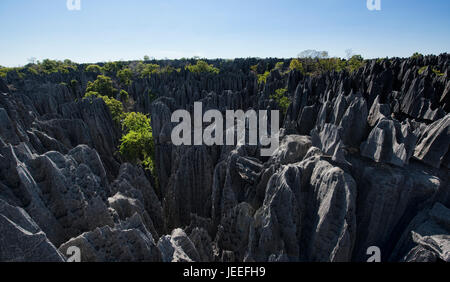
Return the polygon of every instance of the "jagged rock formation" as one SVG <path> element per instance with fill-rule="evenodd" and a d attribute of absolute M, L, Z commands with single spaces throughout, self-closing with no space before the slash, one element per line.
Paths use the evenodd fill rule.
<path fill-rule="evenodd" d="M 9 205 L 4 201 L 0 199 L 0 230 L 2 235 L 0 243 L 1 249 L 0 256 L 0 260 L 4 262 L 36 262 L 41 261 L 56 262 L 60 262 L 64 261 L 64 257 L 47 238 L 45 234 L 23 209 Z"/>
<path fill-rule="evenodd" d="M 428 262 L 443 261 L 450 262 L 450 257 L 449 246 L 450 238 L 448 234 L 450 226 L 450 210 L 441 204 L 439 203 L 435 203 L 432 208 L 426 208 L 418 214 L 416 216 L 405 230 L 392 255 L 392 259 L 398 259 L 404 261 Z"/>
<path fill-rule="evenodd" d="M 156 74 L 146 78 L 136 76 L 128 87 L 133 110 L 150 114 L 154 139 L 156 176 L 138 166 L 124 162 L 116 152 L 122 129 L 114 122 L 107 106 L 101 99 L 81 100 L 87 83 L 95 79 L 95 74 L 86 72 L 83 66 L 66 74 L 55 73 L 43 76 L 28 75 L 25 79 L 9 73 L 6 78 L 0 78 L 0 261 L 65 261 L 71 247 L 79 247 L 83 261 L 367 261 L 366 249 L 372 246 L 380 247 L 383 261 L 450 261 L 450 245 L 450 82 L 448 76 L 450 55 L 372 60 L 355 72 L 330 72 L 312 76 L 295 71 L 285 72 L 274 69 L 263 84 L 249 68 L 256 63 L 259 70 L 276 63 L 275 59 L 243 59 L 210 61 L 221 67 L 220 74 L 194 73 L 185 70 Z M 276 110 L 278 105 L 270 96 L 279 88 L 285 88 L 291 102 L 286 114 L 282 115 L 279 148 L 269 157 L 261 157 L 261 145 L 217 146 L 174 146 L 171 141 L 171 114 L 179 108 L 193 112 L 193 102 L 202 101 L 204 110 Z M 59 83 L 77 79 L 80 83 L 74 87 Z M 172 67 L 183 67 L 182 61 L 172 61 Z M 148 92 L 156 93 L 157 99 L 152 100 Z"/>
<path fill-rule="evenodd" d="M 105 262 L 112 261 L 137 261 L 156 262 L 161 261 L 161 254 L 155 243 L 153 237 L 145 227 L 140 216 L 135 214 L 125 221 L 118 223 L 114 227 L 106 226 L 84 233 L 77 237 L 71 239 L 67 242 L 61 245 L 59 249 L 63 254 L 67 254 L 68 248 L 74 246 L 80 248 L 81 261 Z"/>

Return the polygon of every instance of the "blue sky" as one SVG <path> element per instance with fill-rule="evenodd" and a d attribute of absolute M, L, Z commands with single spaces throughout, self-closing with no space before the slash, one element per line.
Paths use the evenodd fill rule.
<path fill-rule="evenodd" d="M 294 57 L 305 49 L 328 50 L 330 55 L 344 57 L 347 48 L 367 58 L 393 56 L 409 56 L 416 51 L 426 54 L 437 54 L 450 51 L 450 0 L 381 0 L 381 11 L 368 11 L 365 0 L 160 0 L 81 0 L 81 11 L 68 11 L 65 0 L 0 0 L 0 16 L 2 23 L 0 30 L 0 66 L 16 66 L 26 64 L 28 58 L 70 59 L 77 62 L 97 62 L 102 61 L 142 59 L 145 54 L 158 58 L 174 58 L 198 56 L 209 58 L 264 57 Z"/>

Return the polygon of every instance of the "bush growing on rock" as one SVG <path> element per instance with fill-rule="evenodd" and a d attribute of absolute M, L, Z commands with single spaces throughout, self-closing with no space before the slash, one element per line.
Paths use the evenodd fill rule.
<path fill-rule="evenodd" d="M 125 115 L 123 106 L 121 102 L 115 99 L 101 94 L 95 91 L 89 91 L 85 93 L 84 99 L 88 99 L 101 98 L 109 108 L 113 121 L 117 123 L 115 124 L 120 124 Z"/>
<path fill-rule="evenodd" d="M 93 64 L 92 65 L 88 65 L 85 69 L 86 72 L 92 72 L 98 74 L 102 73 L 103 71 L 101 67 L 97 65 Z"/>
<path fill-rule="evenodd" d="M 122 103 L 116 99 L 105 96 L 101 96 L 100 98 L 102 98 L 109 109 L 113 119 L 118 125 L 123 118 L 124 116 L 124 111 Z"/>
<path fill-rule="evenodd" d="M 123 90 L 121 90 L 119 94 L 121 100 L 126 102 L 127 100 L 128 102 L 129 96 L 129 95 L 127 91 Z"/>
<path fill-rule="evenodd" d="M 206 62 L 202 60 L 198 60 L 195 66 L 190 64 L 187 66 L 186 67 L 187 70 L 193 73 L 210 73 L 217 74 L 221 71 L 217 68 L 215 68 L 211 63 L 211 65 Z"/>
<path fill-rule="evenodd" d="M 19 77 L 24 77 L 25 74 L 23 72 L 24 68 L 14 68 L 2 67 L 4 68 L 0 68 L 0 77 L 5 78 L 6 78 L 8 73 L 11 72 L 16 72 Z"/>
<path fill-rule="evenodd" d="M 86 90 L 86 92 L 97 92 L 101 95 L 111 97 L 115 96 L 116 90 L 113 85 L 112 79 L 109 77 L 102 75 L 98 75 L 96 80 L 93 82 L 88 82 Z"/>
<path fill-rule="evenodd" d="M 303 65 L 300 61 L 299 59 L 292 59 L 290 63 L 289 68 L 291 70 L 295 70 L 299 71 L 303 73 L 304 71 Z"/>
<path fill-rule="evenodd" d="M 281 71 L 283 69 L 284 65 L 284 63 L 282 62 L 277 62 L 275 65 L 274 69 L 277 69 Z"/>
<path fill-rule="evenodd" d="M 275 94 L 271 95 L 270 98 L 275 100 L 283 114 L 286 114 L 288 108 L 290 104 L 290 101 L 288 96 L 287 95 L 287 89 L 285 88 L 280 88 L 282 89 L 277 89 L 275 92 Z"/>
<path fill-rule="evenodd" d="M 432 68 L 433 73 L 438 76 L 442 76 L 445 74 L 441 72 L 437 69 L 435 68 L 434 68 Z"/>
<path fill-rule="evenodd" d="M 445 74 L 441 72 L 435 67 L 431 67 L 431 71 L 437 76 L 442 76 Z M 425 66 L 421 67 L 418 71 L 418 74 L 422 75 L 427 69 L 430 66 Z"/>
<path fill-rule="evenodd" d="M 181 68 L 175 68 L 171 66 L 166 66 L 162 68 L 161 68 L 160 72 L 162 73 L 166 73 L 170 74 L 174 72 L 178 72 L 178 74 L 181 70 Z"/>
<path fill-rule="evenodd" d="M 41 62 L 37 61 L 37 63 L 31 63 L 23 67 L 6 68 L 4 67 L 0 68 L 0 77 L 5 78 L 9 72 L 15 72 L 20 79 L 24 78 L 26 74 L 39 75 L 46 75 L 54 73 L 68 74 L 69 72 L 77 69 L 77 65 L 69 60 L 60 61 L 45 59 Z"/>
<path fill-rule="evenodd" d="M 124 63 L 122 62 L 109 62 L 105 64 L 103 68 L 106 73 L 113 75 L 115 74 L 124 67 Z"/>
<path fill-rule="evenodd" d="M 333 71 L 340 72 L 345 70 L 351 73 L 360 68 L 364 66 L 365 62 L 361 55 L 353 55 L 350 59 L 346 60 L 339 58 L 335 57 L 329 58 L 306 58 L 300 59 L 300 63 L 301 63 L 305 73 L 312 76 L 316 76 L 324 73 Z"/>
<path fill-rule="evenodd" d="M 142 78 L 151 76 L 151 75 L 159 72 L 160 70 L 160 66 L 157 64 L 145 64 L 141 62 L 137 65 L 137 72 L 139 73 Z"/>
<path fill-rule="evenodd" d="M 33 74 L 38 75 L 56 73 L 60 73 L 65 74 L 69 73 L 69 72 L 77 69 L 77 65 L 71 61 L 69 60 L 60 61 L 47 59 L 45 59 L 41 62 L 38 61 L 36 64 L 28 64 L 26 67 L 27 70 Z"/>
<path fill-rule="evenodd" d="M 423 57 L 423 55 L 421 53 L 417 52 L 415 52 L 411 57 L 411 59 L 415 59 Z"/>
<path fill-rule="evenodd" d="M 141 113 L 131 112 L 125 115 L 125 117 L 122 123 L 122 128 L 125 134 L 122 137 L 120 141 L 119 152 L 126 160 L 135 163 L 140 163 L 147 169 L 154 171 L 154 162 L 153 164 L 154 149 L 152 131 L 150 123 L 150 118 Z"/>
<path fill-rule="evenodd" d="M 116 75 L 119 80 L 119 81 L 122 85 L 126 85 L 126 86 L 130 84 L 132 79 L 132 74 L 133 76 L 131 69 L 127 68 L 121 70 L 119 70 Z"/>
<path fill-rule="evenodd" d="M 339 72 L 345 69 L 346 67 L 346 63 L 345 61 L 340 59 L 341 58 L 329 58 L 325 59 L 320 59 L 318 62 L 319 65 L 318 68 L 321 71 L 319 72 L 324 72 L 335 71 Z"/>
<path fill-rule="evenodd" d="M 131 112 L 126 115 L 126 116 L 122 123 L 122 128 L 125 133 L 132 131 L 137 131 L 135 132 L 143 131 L 147 131 L 151 132 L 152 131 L 150 123 L 150 119 L 145 115 L 139 112 Z"/>
<path fill-rule="evenodd" d="M 355 55 L 351 57 L 349 61 L 348 59 L 347 66 L 347 68 L 349 72 L 352 72 L 359 69 L 360 68 L 364 65 L 364 60 L 362 56 L 360 55 Z"/>
<path fill-rule="evenodd" d="M 35 64 L 30 67 L 37 67 L 39 73 L 42 73 L 47 74 L 59 72 L 60 73 L 69 73 L 70 70 L 76 70 L 76 65 L 72 62 L 70 60 L 66 60 L 62 62 L 60 61 L 52 60 L 48 59 L 44 59 L 41 63 Z"/>
<path fill-rule="evenodd" d="M 270 74 L 270 71 L 266 71 L 262 74 L 258 74 L 257 76 L 258 80 L 258 83 L 263 84 L 261 83 L 266 83 L 267 79 Z"/>

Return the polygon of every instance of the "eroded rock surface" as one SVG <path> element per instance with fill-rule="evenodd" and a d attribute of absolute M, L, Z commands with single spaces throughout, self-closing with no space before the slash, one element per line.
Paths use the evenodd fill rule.
<path fill-rule="evenodd" d="M 278 59 L 237 59 L 233 61 L 208 61 L 222 68 L 219 74 L 188 72 L 181 60 L 169 62 L 181 71 L 156 73 L 147 78 L 135 75 L 127 90 L 130 96 L 125 109 L 150 114 L 154 144 L 154 171 L 150 172 L 139 165 L 125 162 L 117 152 L 122 131 L 102 99 L 82 100 L 88 81 L 93 81 L 97 75 L 85 71 L 81 65 L 65 74 L 57 73 L 42 75 L 27 74 L 25 79 L 12 72 L 0 80 L 0 261 L 65 261 L 70 247 L 80 248 L 82 261 L 334 261 L 367 261 L 367 248 L 374 246 L 380 247 L 383 261 L 449 261 L 450 153 L 449 54 L 416 58 L 368 60 L 363 67 L 351 73 L 333 71 L 315 75 L 274 69 L 262 83 L 250 66 L 261 75 L 277 63 Z M 261 157 L 262 145 L 194 146 L 176 146 L 170 141 L 173 124 L 170 117 L 175 110 L 183 109 L 193 113 L 195 102 L 203 102 L 203 112 L 215 108 L 224 113 L 228 110 L 276 110 L 281 108 L 271 96 L 279 89 L 285 89 L 290 105 L 280 121 L 279 146 L 271 156 Z M 115 87 L 119 86 L 117 76 L 111 74 Z M 243 124 L 248 136 L 250 126 Z M 73 79 L 79 83 L 69 85 Z"/>

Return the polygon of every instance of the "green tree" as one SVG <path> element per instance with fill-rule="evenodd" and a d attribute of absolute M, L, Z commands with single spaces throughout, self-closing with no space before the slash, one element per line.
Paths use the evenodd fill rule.
<path fill-rule="evenodd" d="M 289 68 L 291 70 L 295 70 L 299 71 L 303 73 L 304 71 L 303 65 L 300 61 L 299 59 L 292 59 L 290 63 Z"/>
<path fill-rule="evenodd" d="M 217 74 L 221 71 L 217 68 L 215 68 L 211 63 L 211 65 L 206 62 L 202 60 L 198 60 L 196 63 L 196 65 L 192 65 L 190 64 L 187 66 L 186 67 L 187 70 L 193 73 L 210 73 Z"/>
<path fill-rule="evenodd" d="M 132 69 L 126 68 L 125 69 L 119 70 L 116 75 L 119 80 L 119 81 L 122 85 L 126 85 L 126 86 L 130 84 L 132 79 L 133 74 L 131 70 Z"/>
<path fill-rule="evenodd" d="M 6 78 L 8 74 L 8 73 L 12 72 L 11 73 L 15 72 L 19 78 L 23 78 L 25 76 L 24 72 L 23 74 L 24 68 L 17 67 L 11 68 L 5 67 L 0 69 L 0 77 Z"/>
<path fill-rule="evenodd" d="M 90 64 L 92 65 L 88 65 L 85 69 L 86 72 L 92 72 L 98 74 L 102 73 L 102 68 L 99 66 L 95 64 Z"/>
<path fill-rule="evenodd" d="M 282 62 L 277 62 L 275 65 L 274 69 L 277 69 L 281 71 L 283 69 L 284 63 Z"/>
<path fill-rule="evenodd" d="M 106 96 L 100 94 L 100 93 L 93 91 L 88 91 L 83 98 L 85 99 L 89 99 L 100 98 L 104 101 L 108 108 L 111 114 L 112 118 L 114 122 L 119 125 L 125 116 L 123 105 L 121 102 L 113 98 Z"/>
<path fill-rule="evenodd" d="M 159 73 L 160 71 L 160 66 L 157 64 L 143 64 L 141 61 L 137 66 L 137 72 L 139 73 L 142 78 L 151 76 L 152 74 Z"/>
<path fill-rule="evenodd" d="M 96 80 L 93 82 L 88 82 L 86 90 L 86 92 L 91 92 L 89 91 L 97 92 L 101 95 L 105 96 L 112 97 L 115 95 L 117 90 L 114 88 L 113 83 L 111 78 L 103 75 L 98 75 Z"/>
<path fill-rule="evenodd" d="M 283 88 L 275 90 L 275 94 L 271 95 L 270 98 L 275 100 L 283 114 L 285 115 L 289 106 L 291 102 L 288 96 L 287 95 L 287 90 L 286 88 Z"/>
<path fill-rule="evenodd" d="M 258 80 L 258 83 L 263 84 L 261 83 L 266 83 L 267 79 L 270 74 L 270 71 L 266 71 L 262 74 L 258 74 L 257 76 Z"/>
<path fill-rule="evenodd" d="M 348 68 L 349 72 L 352 72 L 359 69 L 360 68 L 364 65 L 364 60 L 362 56 L 360 55 L 354 55 L 349 61 L 348 59 L 347 66 L 347 70 Z"/>
<path fill-rule="evenodd" d="M 423 55 L 421 53 L 417 52 L 416 52 L 410 57 L 413 59 L 415 59 L 423 57 Z"/>
<path fill-rule="evenodd" d="M 120 140 L 119 151 L 122 156 L 128 161 L 135 163 L 140 163 L 147 169 L 151 170 L 155 177 L 153 158 L 154 160 L 154 146 L 152 133 L 152 129 L 150 123 L 150 118 L 141 113 L 131 112 L 126 115 L 122 123 L 122 126 L 125 133 Z"/>
<path fill-rule="evenodd" d="M 111 75 L 115 74 L 125 66 L 124 62 L 107 62 L 103 67 L 104 71 Z"/>
<path fill-rule="evenodd" d="M 122 128 L 124 132 L 137 131 L 137 132 L 142 131 L 152 131 L 150 118 L 149 118 L 145 115 L 143 113 L 137 112 L 131 112 L 127 114 L 122 123 Z"/>

